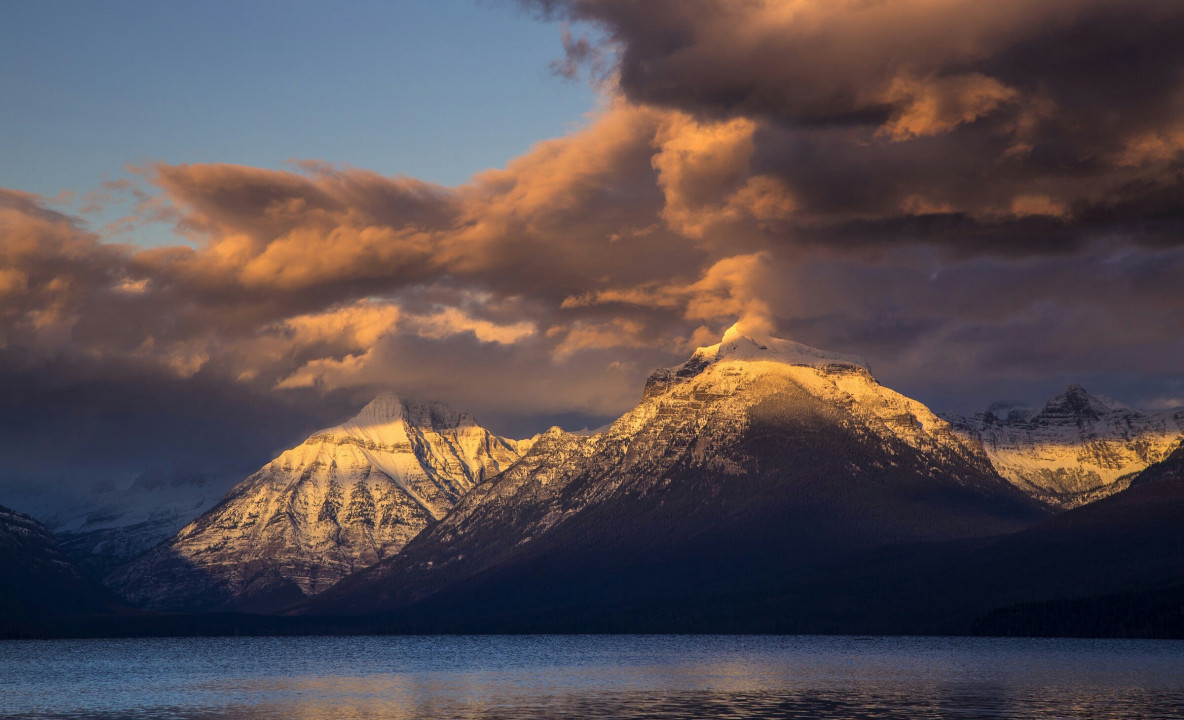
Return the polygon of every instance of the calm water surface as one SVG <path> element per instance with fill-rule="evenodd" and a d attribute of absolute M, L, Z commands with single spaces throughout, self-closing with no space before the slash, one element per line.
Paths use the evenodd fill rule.
<path fill-rule="evenodd" d="M 0 642 L 0 718 L 168 718 L 174 720 L 424 718 L 943 718 L 1184 718 L 1184 642 L 927 638 L 534 636 L 506 637 L 239 638 Z"/>

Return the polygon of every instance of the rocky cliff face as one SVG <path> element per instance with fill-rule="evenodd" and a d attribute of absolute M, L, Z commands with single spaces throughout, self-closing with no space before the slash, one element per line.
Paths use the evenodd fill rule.
<path fill-rule="evenodd" d="M 653 373 L 639 405 L 596 436 L 579 437 L 554 429 L 539 437 L 531 451 L 500 477 L 465 497 L 449 516 L 420 535 L 397 556 L 349 579 L 305 607 L 312 612 L 371 611 L 407 606 L 448 591 L 489 600 L 486 607 L 463 610 L 520 614 L 570 603 L 639 602 L 667 593 L 684 597 L 734 583 L 764 582 L 781 569 L 856 549 L 894 543 L 999 533 L 1016 529 L 1040 516 L 1034 505 L 995 473 L 978 445 L 954 434 L 949 424 L 918 403 L 878 384 L 862 361 L 777 339 L 744 337 L 731 329 L 719 344 L 699 349 L 685 364 Z"/>
<path fill-rule="evenodd" d="M 1073 508 L 1112 494 L 1126 488 L 1137 473 L 1165 457 L 1181 443 L 1184 429 L 1184 410 L 1154 412 L 1112 407 L 1101 398 L 1089 394 L 1080 385 L 1070 385 L 1066 391 L 1052 398 L 1038 411 L 1022 408 L 993 409 L 970 418 L 951 417 L 954 429 L 969 440 L 979 441 L 998 472 L 1029 495 L 1055 508 Z"/>
<path fill-rule="evenodd" d="M 301 596 L 319 593 L 347 575 L 394 554 L 423 529 L 446 515 L 465 494 L 514 462 L 528 444 L 497 437 L 475 423 L 473 417 L 439 405 L 405 401 L 387 393 L 375 399 L 350 421 L 314 434 L 302 444 L 286 452 L 238 485 L 214 508 L 180 530 L 173 539 L 107 577 L 108 585 L 142 606 L 161 609 L 268 608 Z"/>
<path fill-rule="evenodd" d="M 1135 486 L 1169 480 L 1184 481 L 1184 445 L 1180 445 L 1162 460 L 1149 466 L 1141 472 L 1132 480 L 1131 485 Z"/>

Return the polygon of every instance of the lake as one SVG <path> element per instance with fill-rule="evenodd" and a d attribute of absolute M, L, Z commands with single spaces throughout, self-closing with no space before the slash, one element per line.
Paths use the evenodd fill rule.
<path fill-rule="evenodd" d="M 0 718 L 168 718 L 172 720 L 426 718 L 957 718 L 1184 718 L 1184 642 L 1019 639 L 701 636 L 418 636 L 394 637 L 201 638 L 0 642 Z"/>

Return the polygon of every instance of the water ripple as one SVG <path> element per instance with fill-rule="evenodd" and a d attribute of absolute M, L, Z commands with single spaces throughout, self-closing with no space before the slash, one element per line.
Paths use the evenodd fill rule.
<path fill-rule="evenodd" d="M 0 643 L 0 717 L 35 720 L 116 719 L 169 720 L 348 720 L 442 718 L 494 720 L 622 718 L 764 718 L 925 719 L 1012 718 L 1078 718 L 1094 720 L 1184 717 L 1184 642 L 914 638 L 547 636 L 483 637 L 283 638 L 225 638 L 12 642 Z"/>

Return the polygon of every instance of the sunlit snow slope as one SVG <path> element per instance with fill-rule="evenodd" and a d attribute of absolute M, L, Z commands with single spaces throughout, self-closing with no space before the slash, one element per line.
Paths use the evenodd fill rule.
<path fill-rule="evenodd" d="M 216 507 L 182 529 L 172 540 L 108 577 L 108 584 L 134 602 L 152 608 L 205 609 L 220 607 L 262 608 L 326 589 L 348 574 L 396 553 L 423 529 L 446 515 L 464 494 L 515 461 L 528 444 L 498 437 L 476 424 L 472 416 L 438 404 L 421 404 L 383 393 L 345 423 L 316 433 L 280 456 L 233 489 Z"/>
<path fill-rule="evenodd" d="M 1024 408 L 995 408 L 968 418 L 950 417 L 955 429 L 968 438 L 979 441 L 998 472 L 1026 493 L 1054 507 L 1067 508 L 1079 506 L 1125 489 L 1137 473 L 1168 455 L 1181 443 L 1184 426 L 1184 409 L 1161 411 L 1145 411 L 1114 407 L 1101 398 L 1089 394 L 1080 385 L 1070 385 L 1065 392 L 1051 398 L 1042 410 L 1036 411 Z"/>

